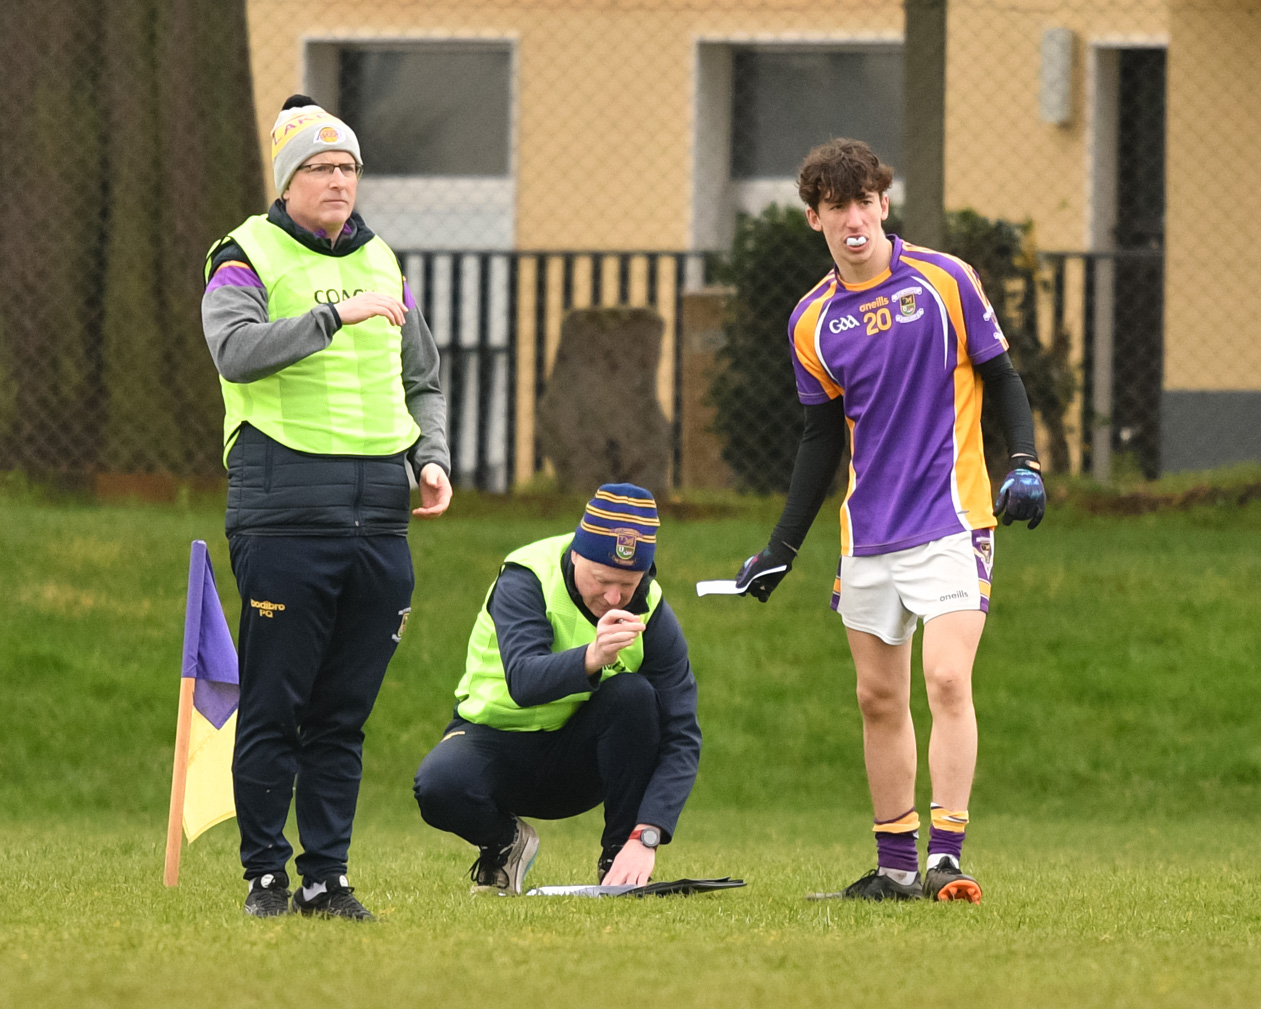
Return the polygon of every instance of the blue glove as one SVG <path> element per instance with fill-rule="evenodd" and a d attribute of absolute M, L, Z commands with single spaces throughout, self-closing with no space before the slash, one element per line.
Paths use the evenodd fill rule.
<path fill-rule="evenodd" d="M 1039 473 L 1024 465 L 1017 465 L 1004 479 L 994 505 L 994 516 L 1002 516 L 1003 525 L 1009 525 L 1014 521 L 1028 521 L 1028 528 L 1032 530 L 1039 524 L 1045 514 L 1046 500 L 1045 488 Z"/>
<path fill-rule="evenodd" d="M 737 589 L 741 595 L 752 595 L 764 604 L 774 589 L 791 569 L 794 556 L 790 548 L 783 544 L 775 543 L 745 561 L 735 579 Z"/>

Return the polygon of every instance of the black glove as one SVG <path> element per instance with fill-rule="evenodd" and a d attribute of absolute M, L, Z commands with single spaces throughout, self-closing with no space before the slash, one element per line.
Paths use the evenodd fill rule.
<path fill-rule="evenodd" d="M 1039 524 L 1045 514 L 1046 500 L 1045 488 L 1039 473 L 1037 462 L 1021 460 L 1006 476 L 1000 488 L 994 507 L 995 516 L 1001 515 L 1003 524 L 1008 526 L 1014 521 L 1028 521 L 1028 528 L 1032 530 Z"/>
<path fill-rule="evenodd" d="M 787 545 L 774 541 L 759 553 L 747 559 L 742 566 L 735 580 L 737 589 L 741 595 L 752 595 L 764 604 L 774 589 L 791 569 L 796 553 Z"/>

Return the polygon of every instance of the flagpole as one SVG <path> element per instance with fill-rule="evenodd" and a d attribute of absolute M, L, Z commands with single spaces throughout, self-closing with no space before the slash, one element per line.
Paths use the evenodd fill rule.
<path fill-rule="evenodd" d="M 182 842 L 184 801 L 188 766 L 190 731 L 195 683 L 195 677 L 183 676 L 181 680 L 172 782 L 165 857 L 164 882 L 167 887 L 177 886 L 178 882 Z"/>

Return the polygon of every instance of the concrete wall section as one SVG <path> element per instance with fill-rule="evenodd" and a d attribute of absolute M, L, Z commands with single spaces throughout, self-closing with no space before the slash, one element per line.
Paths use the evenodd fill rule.
<path fill-rule="evenodd" d="M 1168 390 L 1163 394 L 1161 471 L 1172 472 L 1204 469 L 1246 462 L 1261 462 L 1261 391 L 1220 391 Z"/>

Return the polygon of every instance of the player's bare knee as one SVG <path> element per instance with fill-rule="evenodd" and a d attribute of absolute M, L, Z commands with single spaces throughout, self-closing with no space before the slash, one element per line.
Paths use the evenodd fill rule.
<path fill-rule="evenodd" d="M 941 665 L 933 668 L 925 668 L 926 689 L 931 707 L 935 710 L 950 710 L 970 706 L 972 702 L 971 677 L 969 670 L 951 665 Z"/>
<path fill-rule="evenodd" d="M 876 684 L 871 685 L 859 684 L 857 690 L 857 700 L 860 711 L 865 721 L 891 721 L 906 717 L 909 704 L 909 698 L 905 691 Z"/>

